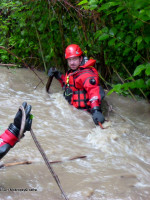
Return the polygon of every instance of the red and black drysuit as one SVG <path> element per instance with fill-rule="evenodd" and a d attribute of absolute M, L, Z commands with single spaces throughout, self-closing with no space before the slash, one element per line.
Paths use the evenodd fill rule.
<path fill-rule="evenodd" d="M 84 109 L 90 111 L 94 108 L 100 108 L 101 102 L 105 95 L 104 92 L 103 88 L 101 87 L 97 70 L 94 67 L 95 62 L 96 64 L 96 60 L 90 59 L 83 65 L 78 67 L 78 69 L 74 71 L 70 70 L 66 73 L 65 77 L 62 73 L 58 78 L 58 79 L 65 90 L 64 95 L 66 99 L 70 104 L 79 109 Z"/>

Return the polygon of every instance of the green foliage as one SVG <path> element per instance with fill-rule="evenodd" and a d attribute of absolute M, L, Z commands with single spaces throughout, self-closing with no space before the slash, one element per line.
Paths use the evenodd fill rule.
<path fill-rule="evenodd" d="M 2 14 L 0 18 L 0 31 L 1 35 L 0 40 L 0 46 L 3 46 L 7 48 L 12 48 L 12 52 L 23 59 L 30 65 L 39 65 L 42 69 L 45 63 L 47 69 L 51 66 L 57 66 L 61 64 L 64 50 L 62 44 L 63 37 L 63 33 L 59 33 L 62 31 L 60 26 L 61 26 L 60 22 L 62 19 L 61 12 L 54 15 L 54 10 L 50 9 L 45 1 L 29 1 L 25 2 L 21 1 L 12 1 L 8 2 L 7 0 L 3 0 L 0 4 L 0 9 L 2 10 Z M 13 63 L 20 63 L 15 57 L 10 55 L 4 50 L 0 50 L 0 55 L 1 62 L 8 63 L 12 62 Z M 70 24 L 64 24 L 64 25 L 68 31 Z M 63 17 L 67 23 L 67 16 L 63 15 Z"/>
<path fill-rule="evenodd" d="M 135 76 L 140 75 L 143 70 L 145 70 L 145 74 L 148 76 L 150 76 L 150 63 L 147 64 L 143 65 L 145 64 L 141 65 L 137 66 L 137 67 L 134 72 L 133 76 Z"/>
<path fill-rule="evenodd" d="M 103 47 L 104 54 L 105 58 L 105 64 L 111 68 L 111 65 L 119 73 L 121 77 L 128 81 L 129 72 L 133 74 L 134 80 L 126 83 L 122 84 L 113 85 L 113 89 L 107 94 L 111 94 L 113 92 L 122 93 L 130 89 L 134 90 L 137 94 L 141 94 L 136 89 L 140 88 L 148 95 L 150 94 L 149 89 L 149 75 L 150 69 L 149 70 L 150 37 L 150 5 L 148 1 L 133 0 L 125 1 L 116 0 L 106 1 L 104 0 L 98 1 L 81 1 L 80 4 L 85 9 L 93 10 L 93 6 L 94 8 L 99 14 L 101 23 L 98 24 L 98 28 L 94 35 L 95 44 Z M 121 68 L 123 63 L 127 69 Z"/>
<path fill-rule="evenodd" d="M 137 66 L 133 74 L 133 77 L 138 77 L 136 76 L 142 77 L 144 77 L 133 81 L 122 84 L 118 84 L 113 87 L 114 88 L 110 90 L 108 94 L 109 95 L 113 92 L 122 93 L 122 92 L 127 90 L 130 89 L 142 89 L 143 91 L 147 91 L 146 94 L 149 95 L 150 93 L 149 89 L 150 87 L 150 63 L 146 63 L 148 64 L 145 64 Z M 144 76 L 142 76 L 142 72 L 144 72 Z"/>

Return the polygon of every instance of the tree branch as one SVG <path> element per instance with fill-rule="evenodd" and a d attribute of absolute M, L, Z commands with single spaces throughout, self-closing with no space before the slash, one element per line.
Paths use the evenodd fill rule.
<path fill-rule="evenodd" d="M 12 55 L 22 62 L 26 68 L 31 69 L 29 70 L 33 71 L 34 74 L 39 78 L 43 85 L 44 85 L 44 82 L 43 81 L 34 70 L 35 69 L 33 69 L 28 66 L 29 65 L 25 63 L 25 61 L 16 55 L 8 49 L 4 48 L 6 47 L 0 46 L 0 49 L 2 49 L 6 51 L 10 54 Z"/>

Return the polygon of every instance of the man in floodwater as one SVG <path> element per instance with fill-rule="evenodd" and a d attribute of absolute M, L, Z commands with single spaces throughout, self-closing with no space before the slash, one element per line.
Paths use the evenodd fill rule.
<path fill-rule="evenodd" d="M 18 141 L 19 134 L 21 126 L 22 116 L 22 112 L 19 108 L 19 110 L 16 114 L 15 119 L 14 117 L 14 122 L 10 124 L 7 130 L 1 135 L 0 136 L 0 159 L 4 157 L 10 149 L 11 148 L 15 146 L 15 145 Z M 32 123 L 31 115 L 30 113 L 31 109 L 31 105 L 27 105 L 27 104 L 25 101 L 22 105 L 24 108 L 26 114 L 25 127 L 23 133 L 27 132 L 25 131 L 30 131 Z"/>
<path fill-rule="evenodd" d="M 67 60 L 70 69 L 66 74 L 65 76 L 60 72 L 53 68 L 49 68 L 48 76 L 55 76 L 55 77 L 61 84 L 61 86 L 65 89 L 64 94 L 65 98 L 69 103 L 70 104 L 79 109 L 83 109 L 89 111 L 92 115 L 92 117 L 96 125 L 105 121 L 104 117 L 101 111 L 101 102 L 105 95 L 103 89 L 100 85 L 98 73 L 94 66 L 96 62 L 96 60 L 91 59 L 89 60 L 84 56 L 82 51 L 80 47 L 79 46 L 75 44 L 70 44 L 66 49 L 65 53 L 65 57 Z"/>

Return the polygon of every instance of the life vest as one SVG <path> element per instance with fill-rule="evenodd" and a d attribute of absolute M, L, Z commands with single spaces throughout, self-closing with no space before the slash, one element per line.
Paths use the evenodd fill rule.
<path fill-rule="evenodd" d="M 98 74 L 97 70 L 91 65 L 94 65 L 96 61 L 94 60 L 89 60 L 85 65 L 81 66 L 75 71 L 74 72 L 70 71 L 67 72 L 65 78 L 65 90 L 64 95 L 66 99 L 70 104 L 79 109 L 84 109 L 89 110 L 87 109 L 91 108 L 91 102 L 89 98 L 91 98 L 87 90 L 86 91 L 84 85 L 86 82 L 86 85 L 89 84 L 89 89 L 91 86 L 92 85 L 88 82 L 87 84 L 87 81 L 89 81 L 89 79 L 93 78 L 98 82 L 95 84 L 99 85 L 99 81 Z M 94 93 L 100 93 L 96 90 L 95 90 L 93 95 L 92 95 L 93 97 L 97 95 L 97 94 Z"/>

